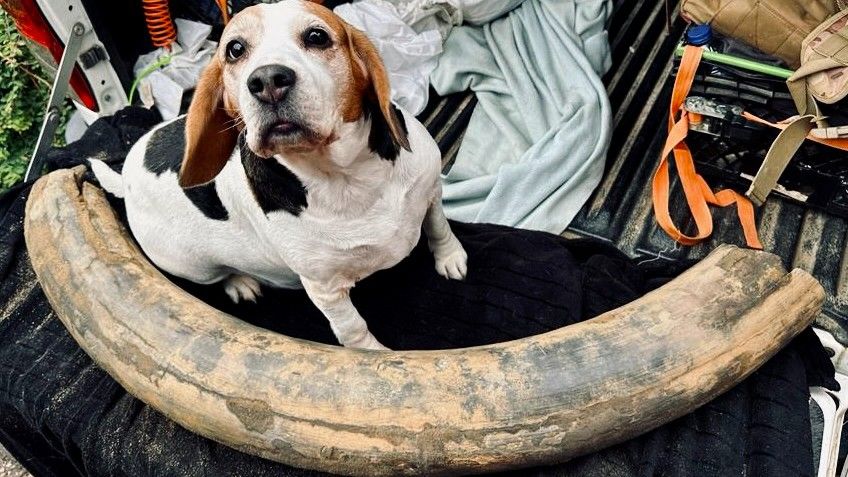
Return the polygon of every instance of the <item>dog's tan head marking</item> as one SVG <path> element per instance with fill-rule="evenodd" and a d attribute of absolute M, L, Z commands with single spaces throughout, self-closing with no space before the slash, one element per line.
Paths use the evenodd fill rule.
<path fill-rule="evenodd" d="M 407 135 L 391 103 L 391 91 L 388 76 L 383 63 L 376 49 L 364 33 L 348 25 L 343 23 L 342 27 L 347 38 L 345 52 L 349 58 L 351 75 L 349 85 L 342 95 L 343 101 L 344 120 L 351 121 L 359 119 L 363 113 L 363 106 L 372 101 L 378 105 L 378 109 L 387 125 L 389 130 L 392 142 L 397 146 L 409 150 Z"/>
<path fill-rule="evenodd" d="M 218 50 L 198 83 L 186 122 L 186 151 L 180 174 L 180 185 L 188 187 L 211 181 L 223 168 L 235 147 L 238 135 L 243 132 L 248 147 L 257 155 L 265 157 L 289 153 L 308 153 L 317 150 L 351 132 L 344 126 L 368 118 L 382 127 L 374 128 L 395 148 L 410 149 L 406 131 L 391 103 L 388 76 L 376 49 L 364 34 L 347 24 L 331 11 L 317 3 L 297 0 L 288 0 L 279 3 L 257 5 L 246 9 L 233 17 L 224 30 Z"/>

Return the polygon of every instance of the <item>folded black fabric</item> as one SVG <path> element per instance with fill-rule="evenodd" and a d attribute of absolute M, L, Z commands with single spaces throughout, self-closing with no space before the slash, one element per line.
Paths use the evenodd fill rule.
<path fill-rule="evenodd" d="M 82 352 L 51 311 L 30 266 L 22 236 L 23 210 L 29 186 L 23 185 L 0 198 L 0 442 L 37 475 L 130 475 L 135 476 L 318 475 L 244 454 L 188 432 L 129 395 Z M 671 279 L 688 264 L 653 263 L 640 267 L 612 247 L 592 241 L 569 241 L 554 235 L 491 225 L 455 223 L 453 228 L 469 253 L 469 276 L 465 282 L 447 281 L 435 273 L 431 256 L 422 242 L 402 264 L 364 279 L 354 290 L 352 298 L 377 338 L 394 349 L 443 348 L 483 344 L 523 337 L 579 322 L 628 302 Z M 830 362 L 813 333 L 809 329 L 743 383 L 697 411 L 628 442 L 562 465 L 511 473 L 517 475 L 645 476 L 813 475 L 807 387 L 812 384 L 834 387 Z M 259 326 L 298 337 L 335 343 L 326 321 L 301 290 L 267 290 L 258 304 L 232 305 L 219 286 L 202 286 L 176 281 L 201 299 Z M 126 134 L 122 142 L 92 136 L 52 153 L 66 167 L 93 155 L 119 162 L 111 145 L 131 142 L 131 136 L 141 134 L 137 115 L 126 113 L 122 119 L 116 116 L 108 124 L 115 134 Z M 135 128 L 127 135 L 123 120 Z"/>

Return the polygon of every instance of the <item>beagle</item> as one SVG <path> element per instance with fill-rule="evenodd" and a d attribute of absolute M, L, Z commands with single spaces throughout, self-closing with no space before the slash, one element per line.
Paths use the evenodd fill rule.
<path fill-rule="evenodd" d="M 156 127 L 131 148 L 120 175 L 98 160 L 89 160 L 103 188 L 125 200 L 129 225 L 143 251 L 161 269 L 194 282 L 209 284 L 223 281 L 225 292 L 234 300 L 257 300 L 261 284 L 272 287 L 302 288 L 326 317 L 341 345 L 383 350 L 350 300 L 349 293 L 356 282 L 405 258 L 419 241 L 422 225 L 439 274 L 458 281 L 465 277 L 467 254 L 450 228 L 441 205 L 440 150 L 417 118 L 391 104 L 388 78 L 380 57 L 366 36 L 317 3 L 289 0 L 277 3 L 252 6 L 233 17 L 224 30 L 217 52 L 200 77 L 187 115 Z"/>

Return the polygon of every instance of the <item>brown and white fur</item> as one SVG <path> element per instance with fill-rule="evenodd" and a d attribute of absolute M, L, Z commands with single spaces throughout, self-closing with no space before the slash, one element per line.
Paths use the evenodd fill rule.
<path fill-rule="evenodd" d="M 379 270 L 391 267 L 407 256 L 419 240 L 422 224 L 435 259 L 436 271 L 447 278 L 464 279 L 467 255 L 451 230 L 441 207 L 440 151 L 424 126 L 408 113 L 392 106 L 386 72 L 376 51 L 364 34 L 344 23 L 328 9 L 311 2 L 288 0 L 251 7 L 233 17 L 223 33 L 218 51 L 202 75 L 186 117 L 158 126 L 132 147 L 120 176 L 100 161 L 90 160 L 103 187 L 125 200 L 129 225 L 141 248 L 156 265 L 174 275 L 199 283 L 222 282 L 232 299 L 256 300 L 262 284 L 273 287 L 303 288 L 326 317 L 341 345 L 382 350 L 348 296 L 355 283 Z"/>

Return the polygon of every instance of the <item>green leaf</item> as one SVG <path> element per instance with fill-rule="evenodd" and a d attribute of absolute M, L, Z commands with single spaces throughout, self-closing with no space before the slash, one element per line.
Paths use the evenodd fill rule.
<path fill-rule="evenodd" d="M 35 146 L 49 96 L 49 88 L 45 83 L 51 79 L 30 52 L 25 41 L 16 28 L 13 21 L 6 12 L 0 9 L 0 192 L 12 186 L 21 180 Z M 71 110 L 71 103 L 67 100 L 63 108 L 61 125 L 57 132 L 57 142 L 61 145 L 61 138 L 67 118 Z"/>

